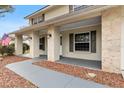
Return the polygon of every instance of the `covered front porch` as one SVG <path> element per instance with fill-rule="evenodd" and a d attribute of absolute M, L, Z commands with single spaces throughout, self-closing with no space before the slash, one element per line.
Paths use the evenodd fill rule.
<path fill-rule="evenodd" d="M 88 12 L 84 15 L 83 12 L 78 15 L 79 14 L 68 16 L 67 14 L 66 18 L 61 19 L 63 20 L 59 20 L 59 16 L 57 19 L 56 17 L 56 21 L 52 20 L 36 25 L 32 26 L 30 26 L 21 30 L 22 31 L 15 32 L 16 38 L 16 46 L 15 51 L 16 49 L 16 54 L 22 54 L 22 48 L 21 43 L 22 45 L 22 39 L 21 37 L 27 33 L 29 34 L 30 44 L 30 54 L 32 58 L 37 57 L 41 55 L 47 55 L 47 60 L 54 61 L 56 61 L 61 60 L 60 55 L 63 57 L 67 58 L 83 60 L 95 60 L 100 62 L 102 70 L 112 72 L 120 73 L 121 69 L 120 61 L 121 63 L 122 61 L 120 60 L 121 55 L 120 51 L 121 49 L 120 45 L 121 38 L 120 37 L 121 29 L 120 31 L 121 25 L 121 19 L 120 21 L 121 16 L 117 14 L 121 13 L 120 11 L 121 7 L 115 7 L 113 8 L 108 9 L 110 10 L 102 11 L 96 11 Z M 88 61 L 80 61 L 83 63 L 88 62 Z M 69 62 L 73 63 L 73 61 L 69 60 Z M 92 62 L 94 61 L 89 61 L 89 63 Z M 98 64 L 100 63 L 96 63 L 94 64 Z M 78 62 L 77 60 L 74 61 Z M 110 12 L 113 11 L 115 12 Z"/>
<path fill-rule="evenodd" d="M 15 34 L 16 37 L 15 42 L 16 48 L 15 46 L 16 54 L 18 55 L 22 54 L 22 46 L 23 36 L 27 36 L 28 37 L 27 41 L 28 40 L 30 47 L 30 51 L 28 55 L 33 58 L 35 57 L 39 57 L 41 55 L 47 55 L 48 60 L 55 61 L 60 59 L 60 56 L 66 57 L 83 59 L 94 60 L 101 60 L 101 18 L 102 17 L 98 16 L 96 17 L 95 17 L 83 20 L 73 23 L 71 23 L 57 27 L 51 25 L 48 29 L 43 29 L 33 30 L 25 32 L 23 32 L 20 34 Z M 94 43 L 93 41 L 94 38 Z M 87 58 L 88 57 L 90 58 Z"/>
<path fill-rule="evenodd" d="M 57 27 L 53 26 L 49 26 L 49 28 L 47 29 L 43 29 L 33 30 L 21 33 L 22 34 L 17 34 L 16 36 L 16 54 L 19 55 L 21 54 L 23 56 L 32 58 L 39 57 L 42 59 L 46 58 L 46 60 L 54 61 L 59 62 L 66 64 L 70 64 L 74 65 L 83 66 L 95 69 L 101 69 L 101 33 L 101 17 L 99 16 L 91 18 L 87 19 L 86 19 L 73 23 L 71 23 Z M 22 43 L 23 38 L 23 34 L 24 35 L 28 36 L 29 46 L 30 44 L 30 50 L 29 54 L 22 54 L 22 47 L 20 47 Z M 75 43 L 75 39 L 74 41 L 75 35 L 79 34 L 78 39 L 79 40 L 80 40 L 80 32 L 82 36 L 81 37 L 83 39 L 86 39 L 82 37 L 83 36 L 86 37 L 87 41 L 86 42 L 82 42 L 81 44 L 85 43 L 87 44 L 81 47 L 80 44 L 81 43 Z M 92 36 L 91 38 L 92 31 L 94 32 L 96 31 L 94 38 L 95 39 L 94 43 L 91 43 L 90 44 Z M 70 37 L 70 33 L 74 33 L 73 36 L 74 37 Z M 19 42 L 20 40 L 21 42 L 21 43 Z M 17 51 L 17 50 L 21 50 L 19 51 Z M 77 47 L 77 51 L 76 49 Z M 22 38 L 19 38 L 20 37 Z M 45 55 L 47 56 L 44 56 Z"/>

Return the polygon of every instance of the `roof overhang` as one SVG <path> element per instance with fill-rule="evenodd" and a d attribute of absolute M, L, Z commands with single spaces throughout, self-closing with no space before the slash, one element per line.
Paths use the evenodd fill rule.
<path fill-rule="evenodd" d="M 108 6 L 104 5 L 100 5 L 98 6 L 93 6 L 87 9 L 82 10 L 66 14 L 62 15 L 63 16 L 56 17 L 51 19 L 38 24 L 29 26 L 16 31 L 9 33 L 12 34 L 19 34 L 23 33 L 27 31 L 42 29 L 46 29 L 47 28 L 51 25 L 57 26 L 61 26 L 69 23 L 78 22 L 78 21 L 94 17 L 99 16 L 101 16 L 101 12 L 106 9 L 113 7 L 117 7 L 113 5 L 111 6 L 112 5 Z"/>

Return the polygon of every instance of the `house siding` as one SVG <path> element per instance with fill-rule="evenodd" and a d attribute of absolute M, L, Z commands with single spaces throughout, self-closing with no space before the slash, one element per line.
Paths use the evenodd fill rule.
<path fill-rule="evenodd" d="M 41 33 L 34 34 L 36 33 L 31 33 L 31 37 L 33 37 L 33 41 L 29 43 L 31 44 L 31 49 L 30 53 L 37 56 L 41 55 L 45 55 L 49 54 L 50 58 L 52 52 L 52 60 L 59 60 L 59 54 L 65 57 L 75 58 L 91 60 L 96 60 L 101 61 L 102 65 L 102 70 L 104 71 L 117 73 L 121 73 L 122 68 L 124 71 L 124 34 L 124 6 L 112 6 L 114 7 L 109 8 L 111 7 L 104 8 L 98 11 L 92 11 L 88 13 L 84 14 L 83 13 L 77 17 L 72 17 L 72 18 L 68 20 L 62 21 L 60 23 L 63 22 L 63 23 L 60 27 L 60 25 L 59 22 L 54 24 L 55 23 L 52 23 L 45 28 L 45 34 L 50 33 L 52 34 L 52 36 L 49 40 L 46 36 L 46 40 L 45 51 L 39 50 L 39 44 L 38 40 L 40 36 L 41 37 L 44 36 L 41 30 Z M 96 53 L 86 52 L 80 51 L 76 51 L 70 52 L 69 49 L 69 34 L 72 33 L 79 33 L 89 31 L 93 31 L 96 30 Z M 62 5 L 55 8 L 55 7 L 48 10 L 44 12 L 45 14 L 45 19 L 46 21 L 53 18 L 69 13 L 69 5 Z M 97 24 L 93 23 L 95 22 L 93 19 L 92 24 L 89 20 L 89 25 L 81 23 L 80 23 L 79 27 L 78 25 L 74 25 L 68 26 L 66 25 L 72 22 L 75 23 L 84 19 L 88 20 L 88 18 L 92 18 L 95 17 L 100 17 L 100 20 Z M 59 38 L 60 35 L 59 34 L 63 35 L 62 36 L 62 46 L 59 46 L 60 43 Z M 16 38 L 18 40 L 21 42 L 22 42 L 20 37 Z M 18 49 L 20 49 L 18 44 L 17 41 L 16 41 Z M 66 27 L 62 28 L 64 24 L 65 26 Z M 55 31 L 58 31 L 59 30 L 60 32 L 61 33 Z M 78 19 L 77 21 L 74 19 Z M 39 28 L 37 29 L 41 29 L 43 28 Z M 35 29 L 32 30 L 35 31 Z M 22 52 L 20 51 L 19 51 L 20 53 Z M 37 16 L 36 14 L 35 17 Z M 50 47 L 53 46 L 52 48 Z"/>
<path fill-rule="evenodd" d="M 121 63 L 120 65 L 121 61 L 121 32 L 122 18 L 121 7 L 113 7 L 115 8 L 108 9 L 102 12 L 102 70 L 110 72 L 113 72 L 120 73 L 121 69 L 120 70 Z"/>
<path fill-rule="evenodd" d="M 48 11 L 45 13 L 45 20 L 48 20 L 55 17 L 63 15 L 67 13 L 69 13 L 69 5 L 62 5 L 58 7 Z"/>

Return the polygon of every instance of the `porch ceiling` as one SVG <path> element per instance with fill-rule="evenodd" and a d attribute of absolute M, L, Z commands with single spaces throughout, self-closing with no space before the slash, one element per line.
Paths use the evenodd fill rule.
<path fill-rule="evenodd" d="M 93 18 L 81 20 L 78 22 L 76 22 L 64 25 L 59 28 L 59 31 L 65 31 L 74 29 L 81 28 L 85 27 L 92 26 L 100 25 L 101 23 L 101 18 L 102 17 L 98 16 Z"/>
<path fill-rule="evenodd" d="M 101 15 L 101 11 L 104 11 L 102 10 L 109 8 L 114 7 L 116 6 L 111 6 L 99 5 L 95 5 L 97 6 L 92 6 L 87 9 L 82 9 L 84 10 L 77 11 L 70 13 L 57 17 L 54 18 L 43 22 L 35 25 L 28 26 L 13 32 L 9 33 L 10 34 L 18 34 L 33 30 L 46 29 L 51 25 L 58 26 L 59 26 L 75 22 L 85 19 L 94 17 L 99 16 Z"/>

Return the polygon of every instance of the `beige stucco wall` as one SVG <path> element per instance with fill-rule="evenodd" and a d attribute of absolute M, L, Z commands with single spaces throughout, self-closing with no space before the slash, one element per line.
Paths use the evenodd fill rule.
<path fill-rule="evenodd" d="M 124 15 L 123 15 L 124 13 L 121 11 L 123 10 L 121 6 L 113 8 L 103 11 L 102 14 L 102 70 L 111 72 L 120 73 L 121 69 L 120 66 L 121 68 L 121 51 L 122 53 L 121 48 L 121 37 L 122 25 L 124 22 Z"/>
<path fill-rule="evenodd" d="M 67 5 L 62 5 L 60 6 L 59 6 L 46 12 L 45 15 L 45 20 L 46 20 L 59 16 L 64 14 L 69 13 L 69 6 Z"/>
<path fill-rule="evenodd" d="M 62 35 L 63 42 L 62 53 L 64 57 L 78 58 L 81 59 L 96 60 L 101 60 L 101 27 L 99 24 L 98 26 L 94 26 L 82 28 L 76 29 L 71 30 L 63 32 Z M 97 46 L 96 53 L 85 52 L 79 51 L 69 52 L 69 33 L 77 33 L 89 31 L 92 31 L 95 30 L 97 31 L 97 38 L 96 36 L 97 40 L 96 42 L 97 42 L 96 48 Z"/>
<path fill-rule="evenodd" d="M 122 19 L 121 31 L 122 31 L 121 34 L 121 70 L 124 70 L 124 6 L 122 6 L 121 10 L 122 14 L 122 18 L 121 21 Z"/>

